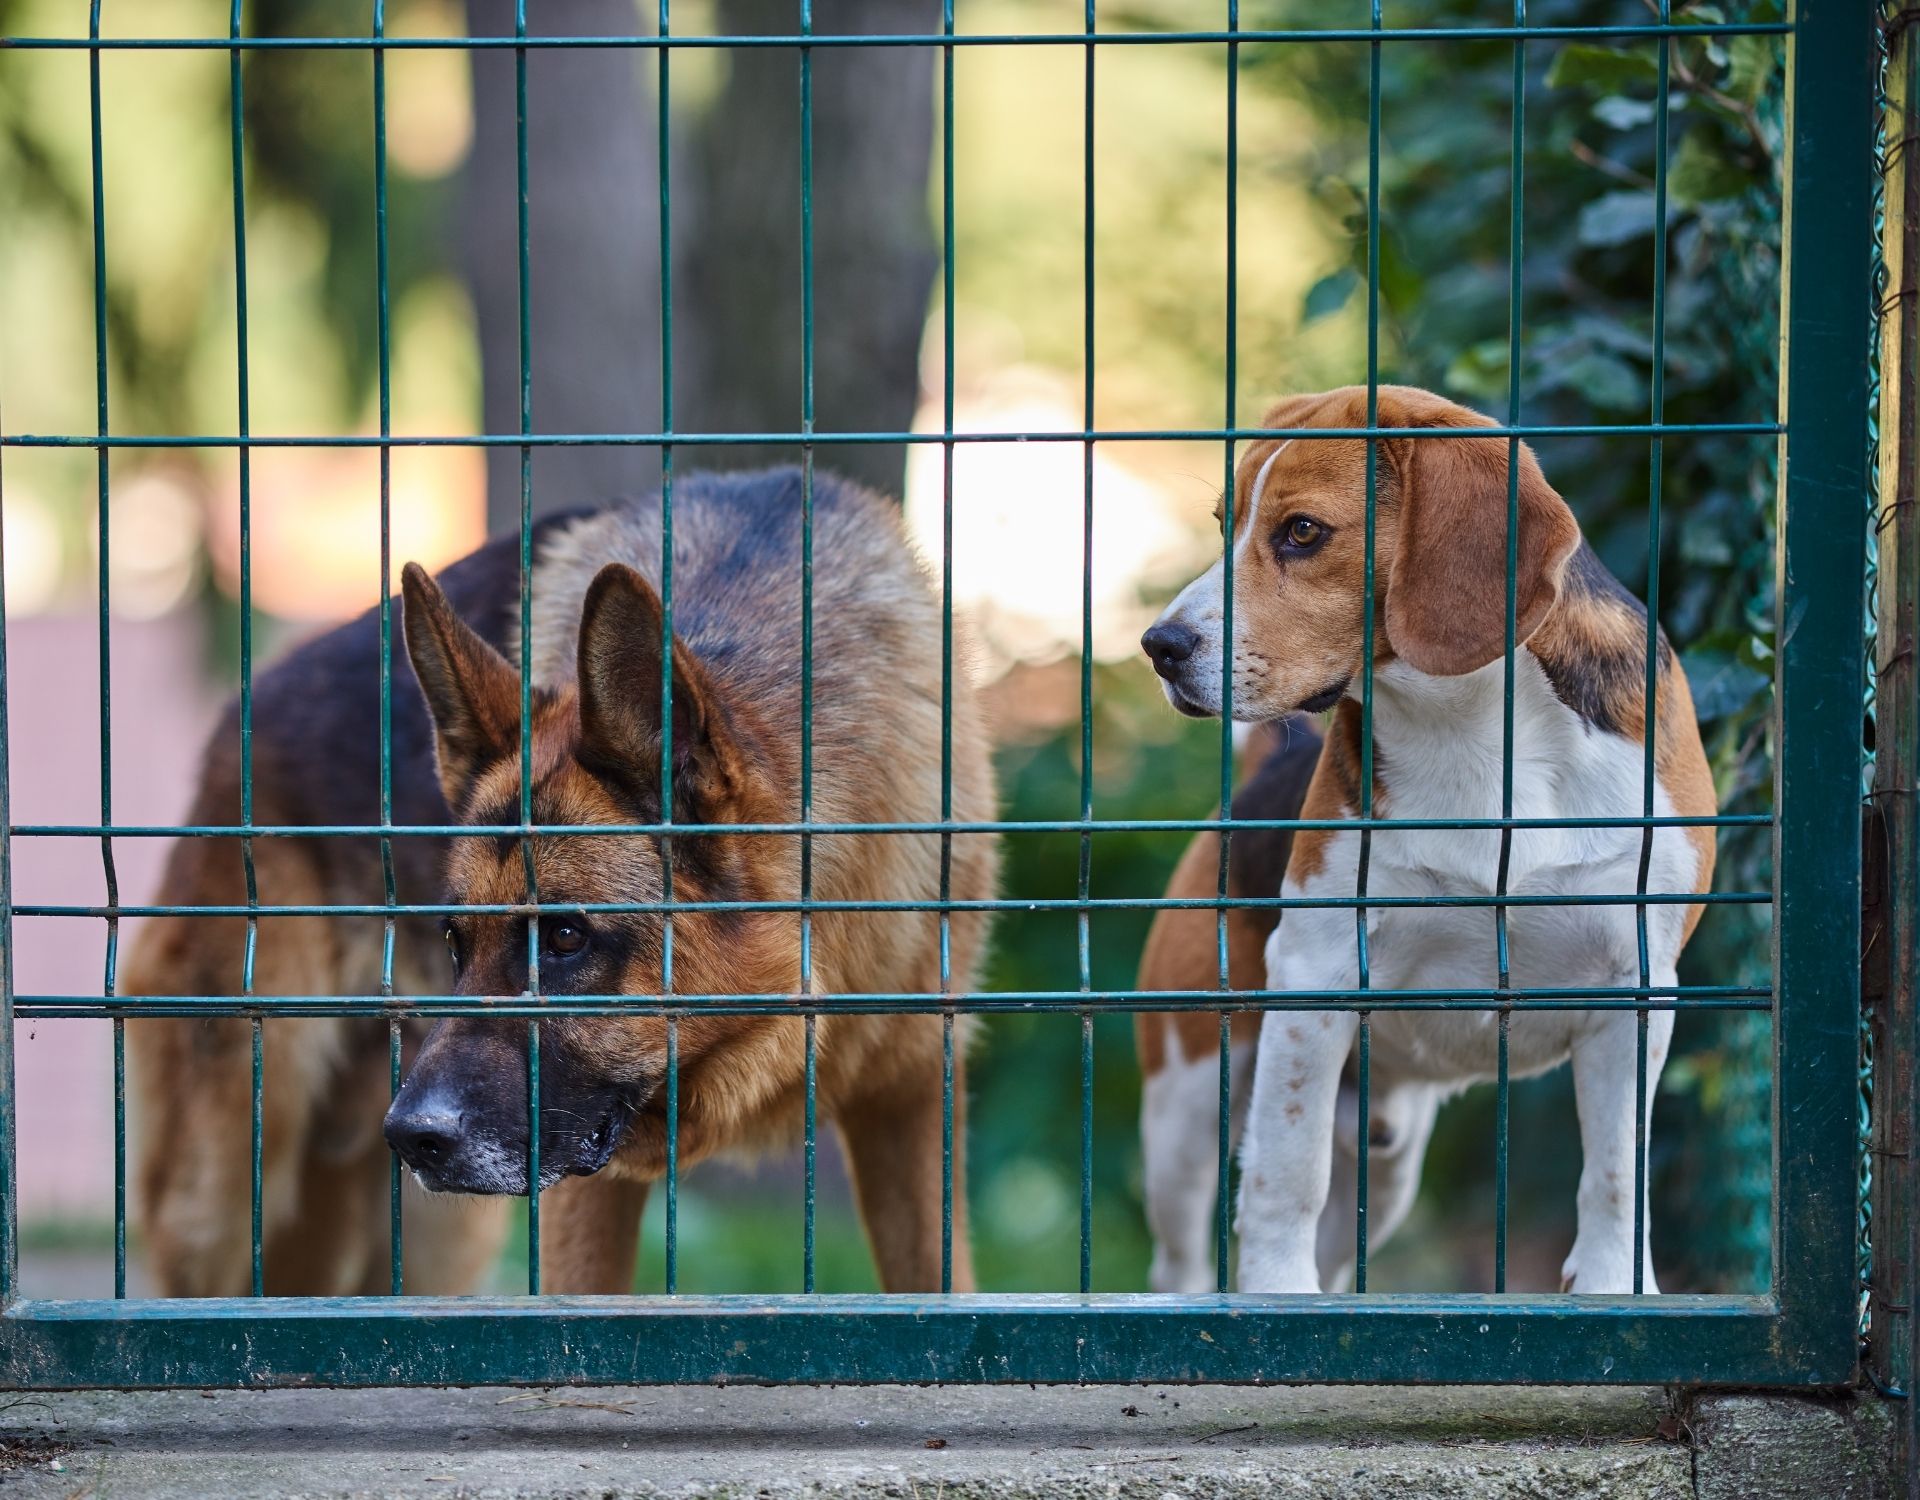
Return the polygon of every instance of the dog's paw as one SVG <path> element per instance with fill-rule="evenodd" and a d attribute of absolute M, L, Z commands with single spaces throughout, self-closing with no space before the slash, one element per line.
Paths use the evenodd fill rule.
<path fill-rule="evenodd" d="M 1311 1260 L 1302 1263 L 1284 1259 L 1265 1260 L 1256 1255 L 1250 1256 L 1243 1245 L 1238 1287 L 1245 1292 L 1307 1295 L 1316 1294 L 1321 1290 L 1317 1268 Z"/>
<path fill-rule="evenodd" d="M 1631 1254 L 1604 1255 L 1586 1252 L 1577 1244 L 1563 1265 L 1560 1292 L 1596 1295 L 1630 1295 L 1634 1292 Z M 1642 1290 L 1646 1294 L 1656 1294 L 1658 1290 L 1649 1263 L 1644 1274 Z"/>
<path fill-rule="evenodd" d="M 1172 1255 L 1163 1247 L 1156 1249 L 1149 1275 L 1149 1285 L 1152 1292 L 1164 1294 L 1207 1294 L 1217 1290 L 1216 1271 L 1211 1259 L 1201 1262 Z"/>

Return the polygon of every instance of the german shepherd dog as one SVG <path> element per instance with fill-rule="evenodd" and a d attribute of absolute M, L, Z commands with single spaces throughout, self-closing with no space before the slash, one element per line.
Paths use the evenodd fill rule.
<path fill-rule="evenodd" d="M 408 1292 L 471 1291 L 499 1249 L 505 1202 L 528 1189 L 528 1021 L 461 1017 L 408 1025 L 406 1082 L 388 1109 L 387 1027 L 380 1019 L 284 1017 L 264 1021 L 263 1224 L 265 1288 L 271 1293 L 370 1293 L 388 1289 L 388 1144 L 411 1169 L 403 1255 Z M 783 471 L 680 479 L 672 494 L 671 822 L 692 825 L 800 822 L 803 478 Z M 658 498 L 545 520 L 535 529 L 530 611 L 532 819 L 538 825 L 662 823 L 662 508 Z M 826 825 L 933 820 L 941 811 L 941 614 L 890 502 L 824 474 L 814 481 L 812 820 Z M 668 860 L 675 902 L 793 903 L 801 893 L 801 839 L 791 834 L 562 835 L 392 839 L 399 903 L 522 904 L 530 856 L 539 900 L 540 994 L 662 994 Z M 411 564 L 404 575 L 406 657 L 391 664 L 393 823 L 519 824 L 520 740 L 519 622 L 518 538 L 502 538 L 433 577 Z M 539 1020 L 543 1285 L 553 1291 L 621 1293 L 631 1286 L 646 1190 L 665 1170 L 666 1020 L 637 1012 Z M 136 1094 L 142 1229 L 156 1285 L 164 1295 L 239 1295 L 249 1284 L 251 1025 L 246 1019 L 154 1019 L 128 1028 Z M 805 1075 L 800 915 L 787 911 L 696 909 L 672 918 L 672 993 L 792 996 L 793 1015 L 690 1014 L 678 1023 L 679 1164 L 776 1149 L 801 1132 Z M 882 1284 L 890 1291 L 938 1290 L 941 1266 L 943 1041 L 939 1014 L 836 1015 L 828 1002 L 816 1025 L 818 1117 L 839 1130 Z M 255 684 L 252 808 L 256 826 L 376 823 L 379 810 L 379 624 L 373 612 L 295 651 Z M 401 993 L 509 997 L 529 989 L 526 916 L 399 917 L 392 977 Z M 942 993 L 937 913 L 837 911 L 812 919 L 811 993 Z M 260 916 L 252 991 L 262 994 L 379 994 L 384 926 L 377 916 Z M 254 840 L 258 901 L 265 905 L 380 904 L 386 879 L 377 838 L 293 836 Z M 814 835 L 810 889 L 818 901 L 935 900 L 941 892 L 941 839 L 931 834 Z M 124 975 L 129 994 L 235 994 L 247 935 L 243 916 L 155 919 L 139 934 Z M 160 897 L 167 904 L 237 906 L 248 900 L 238 838 L 188 838 L 173 848 Z M 952 687 L 952 818 L 988 819 L 994 799 L 988 739 L 959 666 Z M 208 751 L 193 822 L 237 823 L 242 779 L 234 710 Z M 952 839 L 950 895 L 977 902 L 994 890 L 995 841 L 983 833 Z M 953 1286 L 972 1287 L 964 1220 L 961 1047 L 956 1048 Z M 950 986 L 970 989 L 985 941 L 985 914 L 961 911 L 951 917 Z M 633 913 L 573 912 L 601 902 L 639 905 Z"/>

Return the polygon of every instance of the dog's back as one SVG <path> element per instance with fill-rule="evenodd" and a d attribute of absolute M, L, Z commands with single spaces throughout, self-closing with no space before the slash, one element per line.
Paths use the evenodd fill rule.
<path fill-rule="evenodd" d="M 941 700 L 940 611 L 927 577 L 904 540 L 897 504 L 824 472 L 812 480 L 811 645 L 806 642 L 802 471 L 790 468 L 749 474 L 691 476 L 673 486 L 672 629 L 726 693 L 791 731 L 774 747 L 793 822 L 800 818 L 803 676 L 812 672 L 812 821 L 826 823 L 939 818 Z M 652 497 L 572 521 L 545 538 L 535 562 L 532 659 L 535 682 L 548 686 L 573 678 L 582 597 L 599 567 L 621 561 L 662 587 L 662 506 Z M 955 818 L 965 821 L 992 816 L 978 711 L 964 687 L 966 661 L 955 662 L 954 738 L 967 746 L 954 763 Z M 822 839 L 817 846 L 817 879 L 832 883 L 834 862 L 850 841 Z"/>

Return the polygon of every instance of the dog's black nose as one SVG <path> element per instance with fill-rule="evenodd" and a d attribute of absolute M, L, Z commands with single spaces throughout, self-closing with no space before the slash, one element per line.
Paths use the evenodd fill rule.
<path fill-rule="evenodd" d="M 431 1171 L 445 1166 L 454 1153 L 460 1136 L 461 1121 L 458 1115 L 431 1108 L 405 1111 L 390 1111 L 384 1123 L 384 1135 L 389 1145 L 409 1166 L 421 1171 Z"/>
<path fill-rule="evenodd" d="M 1192 655 L 1200 639 L 1195 631 L 1179 623 L 1160 621 L 1144 632 L 1141 643 L 1157 674 L 1166 679 L 1173 679 L 1181 667 Z"/>

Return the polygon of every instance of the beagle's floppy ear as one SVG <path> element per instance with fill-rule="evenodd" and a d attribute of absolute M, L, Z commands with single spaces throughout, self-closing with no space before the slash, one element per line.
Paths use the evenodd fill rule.
<path fill-rule="evenodd" d="M 611 562 L 596 574 L 585 595 L 578 641 L 577 671 L 581 727 L 580 761 L 589 768 L 644 798 L 657 797 L 660 788 L 664 610 L 651 582 L 631 567 Z M 739 769 L 706 671 L 677 636 L 672 645 L 672 774 L 675 818 L 717 820 L 725 811 L 739 780 Z"/>
<path fill-rule="evenodd" d="M 458 812 L 473 778 L 489 765 L 508 757 L 518 749 L 519 677 L 514 668 L 457 614 L 436 582 L 417 562 L 409 562 L 403 571 L 405 644 L 435 728 L 437 768 L 448 806 Z"/>
<path fill-rule="evenodd" d="M 1438 437 L 1398 439 L 1391 446 L 1400 480 L 1398 532 L 1385 608 L 1386 633 L 1394 653 L 1418 670 L 1438 677 L 1470 673 L 1503 656 L 1505 640 L 1507 533 L 1509 494 L 1509 438 Z M 1567 563 L 1581 541 L 1578 523 L 1566 503 L 1548 484 L 1532 451 L 1518 444 L 1518 539 L 1515 587 L 1515 643 L 1525 642 L 1557 602 Z M 1423 401 L 1381 401 L 1382 426 L 1465 428 L 1495 424 L 1464 408 L 1420 392 Z"/>

